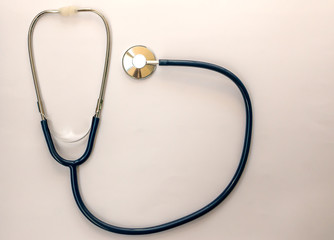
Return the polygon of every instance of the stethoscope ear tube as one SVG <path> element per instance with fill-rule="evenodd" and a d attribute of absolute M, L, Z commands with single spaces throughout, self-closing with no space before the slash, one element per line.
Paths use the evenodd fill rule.
<path fill-rule="evenodd" d="M 70 169 L 72 191 L 76 202 L 80 210 L 88 220 L 97 226 L 105 230 L 119 234 L 134 235 L 140 235 L 156 233 L 170 229 L 184 224 L 194 220 L 204 215 L 219 205 L 232 191 L 241 177 L 246 164 L 250 148 L 252 129 L 252 109 L 250 97 L 245 86 L 238 77 L 228 70 L 220 66 L 204 62 L 184 60 L 167 60 L 159 60 L 159 65 L 164 66 L 181 66 L 202 68 L 218 72 L 231 79 L 238 87 L 244 99 L 246 115 L 246 122 L 244 143 L 241 156 L 240 161 L 234 175 L 224 190 L 219 195 L 219 196 L 207 205 L 192 213 L 183 217 L 163 224 L 150 227 L 138 228 L 130 228 L 115 226 L 107 223 L 99 219 L 92 214 L 85 205 L 81 197 L 78 183 L 77 170 L 77 165 L 68 165 Z"/>
<path fill-rule="evenodd" d="M 91 128 L 86 149 L 82 156 L 76 160 L 68 160 L 61 157 L 58 153 L 54 145 L 53 141 L 48 125 L 47 120 L 45 119 L 41 121 L 42 128 L 46 141 L 50 153 L 55 160 L 61 164 L 65 166 L 76 166 L 81 164 L 85 162 L 89 157 L 92 151 L 97 130 L 99 122 L 99 118 L 94 116 L 92 119 Z"/>
<path fill-rule="evenodd" d="M 100 116 L 104 99 L 106 84 L 108 73 L 110 60 L 111 36 L 109 25 L 107 20 L 102 13 L 96 10 L 89 8 L 78 8 L 71 6 L 73 7 L 66 7 L 59 9 L 51 10 L 47 10 L 43 11 L 36 15 L 30 25 L 28 33 L 28 50 L 30 63 L 34 84 L 37 100 L 38 109 L 41 115 L 41 120 L 46 120 L 47 118 L 45 114 L 44 105 L 42 99 L 41 91 L 40 91 L 34 54 L 33 49 L 33 33 L 36 25 L 39 19 L 43 16 L 50 14 L 59 14 L 63 16 L 68 16 L 73 15 L 80 12 L 90 12 L 95 14 L 100 17 L 104 24 L 106 32 L 106 48 L 102 79 L 99 96 L 97 102 L 95 112 L 95 116 L 98 117 Z"/>

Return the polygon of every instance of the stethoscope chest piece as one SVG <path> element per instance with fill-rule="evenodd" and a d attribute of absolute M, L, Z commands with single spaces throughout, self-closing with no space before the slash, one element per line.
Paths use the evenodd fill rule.
<path fill-rule="evenodd" d="M 123 67 L 125 71 L 129 76 L 133 78 L 140 79 L 145 78 L 151 75 L 155 70 L 158 63 L 158 61 L 153 53 L 147 47 L 139 45 L 131 47 L 127 50 L 123 56 L 122 63 Z"/>

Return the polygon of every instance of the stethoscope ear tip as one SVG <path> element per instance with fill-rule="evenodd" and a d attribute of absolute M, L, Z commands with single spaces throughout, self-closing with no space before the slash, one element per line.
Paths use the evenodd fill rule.
<path fill-rule="evenodd" d="M 146 47 L 141 45 L 137 45 L 128 49 L 123 56 L 122 63 L 124 71 L 131 77 L 137 79 L 141 79 L 149 77 L 155 70 L 159 62 L 156 58 L 153 52 Z"/>

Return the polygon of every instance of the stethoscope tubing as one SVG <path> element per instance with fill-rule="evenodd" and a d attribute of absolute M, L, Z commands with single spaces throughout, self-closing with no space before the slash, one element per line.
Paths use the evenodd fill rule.
<path fill-rule="evenodd" d="M 132 235 L 140 235 L 156 233 L 170 229 L 184 224 L 194 220 L 202 216 L 215 208 L 230 194 L 238 182 L 245 168 L 251 144 L 252 126 L 252 107 L 250 98 L 247 89 L 238 77 L 228 70 L 220 66 L 204 62 L 185 60 L 165 60 L 159 60 L 159 66 L 179 66 L 201 68 L 211 70 L 223 74 L 234 82 L 239 89 L 242 95 L 244 101 L 246 114 L 246 121 L 244 142 L 240 161 L 236 170 L 232 178 L 224 190 L 210 203 L 198 210 L 190 214 L 175 220 L 162 224 L 150 227 L 136 228 L 119 227 L 105 222 L 99 219 L 91 213 L 84 203 L 81 196 L 78 183 L 77 167 L 87 159 L 79 159 L 70 163 L 66 160 L 60 159 L 53 145 L 52 140 L 47 128 L 43 127 L 44 134 L 51 154 L 58 162 L 70 168 L 71 184 L 73 195 L 79 209 L 88 220 L 97 226 L 105 230 L 119 234 Z M 93 146 L 98 120 L 95 125 L 93 118 L 92 129 L 93 133 L 90 134 L 87 148 L 89 151 L 88 157 Z"/>

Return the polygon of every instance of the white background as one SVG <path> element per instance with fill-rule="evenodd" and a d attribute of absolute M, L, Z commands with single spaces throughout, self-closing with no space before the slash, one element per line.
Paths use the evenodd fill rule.
<path fill-rule="evenodd" d="M 0 239 L 240 239 L 332 239 L 334 235 L 333 179 L 334 158 L 334 70 L 333 66 L 334 54 L 334 1 L 151 1 L 63 1 L 39 0 L 23 1 L 1 1 L 0 30 L 0 105 L 1 109 L 0 208 Z M 191 223 L 165 232 L 147 236 L 122 236 L 99 229 L 85 219 L 78 209 L 72 196 L 69 179 L 69 170 L 53 160 L 49 153 L 42 133 L 28 57 L 27 34 L 30 22 L 39 11 L 73 4 L 100 10 L 109 20 L 112 30 L 112 53 L 106 96 L 95 147 L 90 159 L 79 168 L 81 190 L 86 204 L 96 215 L 113 224 L 130 227 L 142 227 L 162 223 L 187 214 L 203 206 L 218 195 L 231 178 L 239 160 L 243 139 L 245 116 L 242 98 L 235 86 L 227 79 L 216 73 L 189 68 L 159 67 L 153 76 L 143 81 L 131 80 L 123 71 L 121 64 L 122 55 L 131 45 L 142 44 L 153 50 L 158 58 L 188 59 L 212 62 L 230 69 L 243 80 L 250 93 L 254 109 L 254 126 L 252 146 L 248 164 L 238 185 L 229 197 L 211 213 Z M 37 24 L 34 38 L 37 69 L 46 110 L 52 131 L 66 138 L 76 137 L 85 133 L 89 127 L 98 95 L 104 59 L 105 37 L 103 25 L 97 16 L 82 13 L 74 17 L 65 18 L 57 15 L 43 17 Z M 65 157 L 72 158 L 79 157 L 86 143 L 65 144 L 58 140 L 57 145 Z"/>

